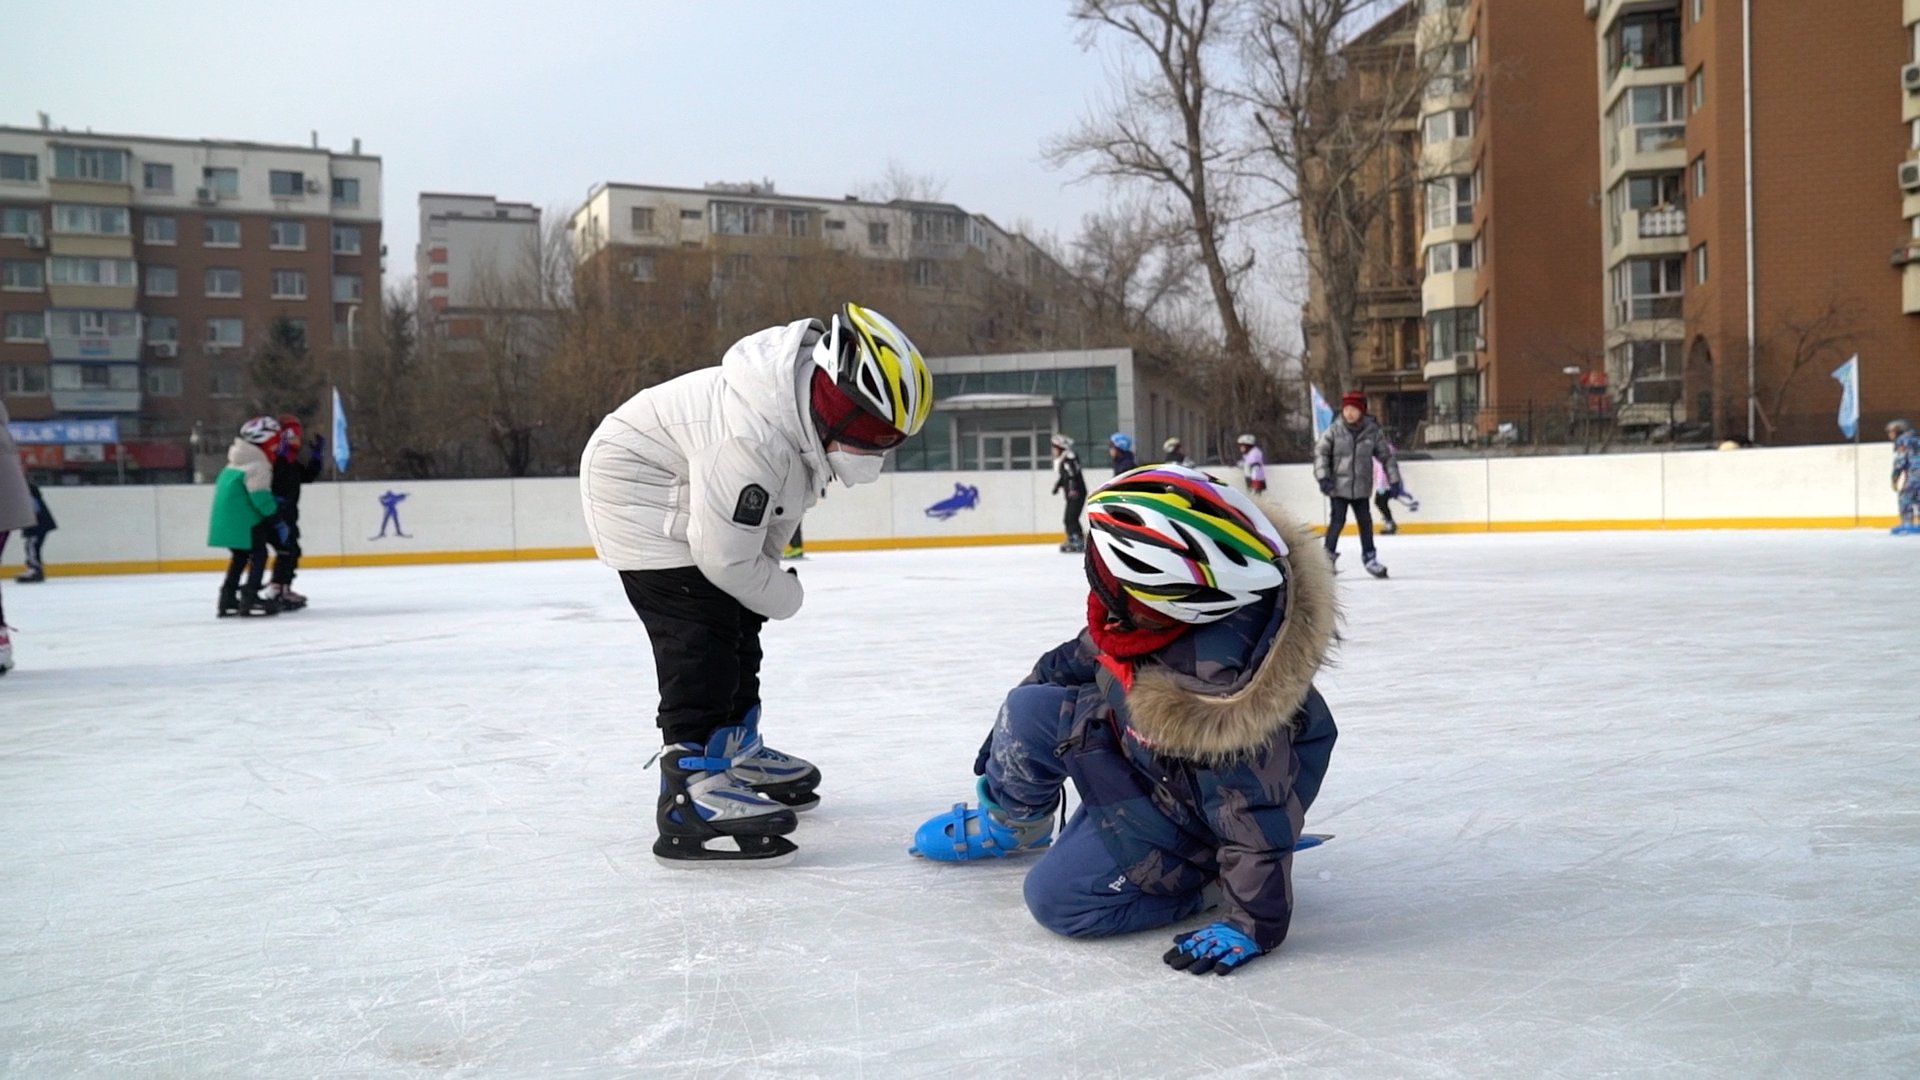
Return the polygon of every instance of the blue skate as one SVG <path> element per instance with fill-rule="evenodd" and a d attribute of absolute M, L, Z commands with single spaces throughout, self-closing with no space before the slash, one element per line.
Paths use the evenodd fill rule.
<path fill-rule="evenodd" d="M 1052 843 L 1053 817 L 1051 812 L 1032 818 L 1014 818 L 988 795 L 986 780 L 983 776 L 976 787 L 981 807 L 976 809 L 959 802 L 951 810 L 931 818 L 918 829 L 909 854 L 937 861 L 973 861 L 988 858 L 998 858 L 1045 849 Z"/>

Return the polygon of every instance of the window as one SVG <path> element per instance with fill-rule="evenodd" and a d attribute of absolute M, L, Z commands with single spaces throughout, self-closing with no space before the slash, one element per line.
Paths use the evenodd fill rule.
<path fill-rule="evenodd" d="M 736 281 L 747 277 L 751 271 L 751 257 L 745 253 L 726 254 L 720 261 L 717 273 L 718 278 L 723 281 Z"/>
<path fill-rule="evenodd" d="M 1683 341 L 1658 340 L 1654 341 L 1634 341 L 1613 347 L 1609 354 L 1614 374 L 1624 377 L 1627 386 L 1627 403 L 1639 405 L 1670 405 L 1681 401 L 1683 396 Z"/>
<path fill-rule="evenodd" d="M 239 191 L 238 172 L 237 168 L 227 167 L 209 167 L 203 167 L 202 186 L 207 187 L 216 197 L 237 197 Z"/>
<path fill-rule="evenodd" d="M 179 397 L 182 393 L 181 369 L 174 367 L 146 366 L 143 372 L 145 390 L 147 394 L 157 397 Z"/>
<path fill-rule="evenodd" d="M 873 222 L 868 225 L 869 246 L 883 247 L 889 245 L 889 224 L 885 222 Z"/>
<path fill-rule="evenodd" d="M 1705 105 L 1706 85 L 1703 68 L 1694 71 L 1689 80 L 1691 91 L 1691 108 L 1696 112 Z"/>
<path fill-rule="evenodd" d="M 786 236 L 800 238 L 811 236 L 813 232 L 812 225 L 812 214 L 807 210 L 789 210 L 784 212 L 786 223 Z"/>
<path fill-rule="evenodd" d="M 223 367 L 209 369 L 209 397 L 229 398 L 241 396 L 243 384 L 241 369 Z"/>
<path fill-rule="evenodd" d="M 241 225 L 236 219 L 224 219 L 210 218 L 205 220 L 203 230 L 203 244 L 209 247 L 238 247 L 241 243 Z"/>
<path fill-rule="evenodd" d="M 132 286 L 137 283 L 137 271 L 133 260 L 81 257 L 55 256 L 50 259 L 50 282 L 55 285 L 83 285 Z"/>
<path fill-rule="evenodd" d="M 287 317 L 285 321 L 288 340 L 293 347 L 303 349 L 307 347 L 308 343 L 307 331 L 308 325 L 307 319 L 299 317 Z"/>
<path fill-rule="evenodd" d="M 337 205 L 350 206 L 358 206 L 360 202 L 360 181 L 356 178 L 337 177 L 332 179 L 332 202 Z"/>
<path fill-rule="evenodd" d="M 1476 185 L 1472 176 L 1441 177 L 1427 183 L 1428 229 L 1439 229 L 1472 223 L 1474 219 L 1474 194 Z"/>
<path fill-rule="evenodd" d="M 170 163 L 144 163 L 142 169 L 144 190 L 156 193 L 172 193 L 174 189 L 174 167 Z"/>
<path fill-rule="evenodd" d="M 1478 261 L 1478 250 L 1479 240 L 1462 242 L 1447 242 L 1434 245 L 1428 249 L 1428 265 L 1427 270 L 1429 274 L 1443 274 L 1461 270 L 1470 270 L 1475 268 Z"/>
<path fill-rule="evenodd" d="M 276 198 L 286 198 L 299 197 L 305 195 L 305 178 L 303 173 L 296 171 L 269 170 L 269 187 L 270 195 Z"/>
<path fill-rule="evenodd" d="M 120 236 L 130 235 L 130 214 L 125 207 L 58 204 L 53 209 L 53 232 L 61 234 L 74 234 Z"/>
<path fill-rule="evenodd" d="M 839 219 L 826 219 L 824 223 L 825 230 L 830 231 L 845 231 L 846 225 L 846 221 Z"/>
<path fill-rule="evenodd" d="M 146 319 L 146 339 L 148 343 L 177 343 L 179 339 L 179 319 L 174 316 L 150 315 Z"/>
<path fill-rule="evenodd" d="M 724 235 L 770 235 L 774 232 L 773 223 L 773 208 L 765 205 L 726 202 L 715 202 L 710 205 L 712 216 L 711 231 Z"/>
<path fill-rule="evenodd" d="M 1471 73 L 1476 61 L 1476 41 L 1467 41 L 1440 47 L 1436 52 L 1431 54 L 1434 72 L 1424 91 L 1426 96 L 1436 98 L 1449 96 L 1470 89 Z"/>
<path fill-rule="evenodd" d="M 1473 307 L 1442 310 L 1430 313 L 1427 318 L 1430 359 L 1439 360 L 1474 354 L 1479 347 L 1479 308 Z"/>
<path fill-rule="evenodd" d="M 306 275 L 304 271 L 281 269 L 272 271 L 272 282 L 271 297 L 275 299 L 306 299 Z"/>
<path fill-rule="evenodd" d="M 243 324 L 241 318 L 209 318 L 206 323 L 206 342 L 208 346 L 219 348 L 239 347 L 243 342 Z"/>
<path fill-rule="evenodd" d="M 630 259 L 627 265 L 628 270 L 633 280 L 639 282 L 650 282 L 654 280 L 656 271 L 655 257 L 651 255 L 638 255 Z"/>
<path fill-rule="evenodd" d="M 1680 63 L 1681 33 L 1679 13 L 1676 9 L 1635 13 L 1619 16 L 1607 38 L 1610 77 L 1623 69 L 1640 69 L 1673 66 Z"/>
<path fill-rule="evenodd" d="M 333 280 L 333 301 L 338 302 L 356 302 L 362 299 L 361 275 L 343 274 L 335 274 Z"/>
<path fill-rule="evenodd" d="M 60 179 L 127 183 L 129 156 L 126 150 L 68 146 L 54 146 L 54 177 Z"/>
<path fill-rule="evenodd" d="M 45 396 L 49 391 L 48 370 L 45 365 L 13 365 L 4 367 L 4 384 L 1 388 L 7 396 L 29 395 L 36 396 Z"/>
<path fill-rule="evenodd" d="M 335 254 L 348 255 L 357 255 L 361 253 L 361 231 L 357 226 L 332 226 L 332 249 Z"/>
<path fill-rule="evenodd" d="M 143 219 L 143 238 L 145 243 L 159 245 L 174 245 L 177 241 L 177 221 L 173 216 L 149 215 Z"/>
<path fill-rule="evenodd" d="M 696 209 L 682 209 L 680 216 L 683 221 L 703 221 L 705 216 L 703 211 Z"/>
<path fill-rule="evenodd" d="M 1694 182 L 1694 197 L 1699 198 L 1705 197 L 1707 193 L 1707 167 L 1704 153 L 1695 159 L 1692 167 Z"/>
<path fill-rule="evenodd" d="M 69 337 L 85 337 L 136 338 L 139 332 L 139 315 L 129 311 L 63 310 L 49 313 L 48 328 L 53 335 Z"/>
<path fill-rule="evenodd" d="M 1612 275 L 1615 324 L 1648 319 L 1678 319 L 1682 313 L 1681 296 L 1684 284 L 1684 256 L 1669 256 L 1659 258 L 1629 259 L 1614 268 Z"/>
<path fill-rule="evenodd" d="M 242 296 L 242 280 L 240 270 L 236 268 L 212 267 L 205 272 L 205 295 L 209 297 L 236 298 Z"/>
<path fill-rule="evenodd" d="M 1469 108 L 1462 108 L 1439 113 L 1429 116 L 1426 121 L 1425 136 L 1429 143 L 1443 142 L 1452 139 L 1462 139 L 1471 137 L 1473 130 L 1473 111 Z"/>
<path fill-rule="evenodd" d="M 147 269 L 145 295 L 155 297 L 168 297 L 178 295 L 178 273 L 175 267 L 150 264 Z"/>
<path fill-rule="evenodd" d="M 1695 248 L 1693 256 L 1695 269 L 1695 279 L 1697 283 L 1704 284 L 1708 280 L 1709 266 L 1707 245 L 1703 243 Z"/>
<path fill-rule="evenodd" d="M 39 160 L 37 156 L 20 154 L 0 153 L 0 182 L 35 183 L 39 180 Z"/>
<path fill-rule="evenodd" d="M 293 220 L 275 220 L 270 223 L 270 247 L 278 249 L 302 250 L 306 247 L 305 234 L 305 223 Z"/>
<path fill-rule="evenodd" d="M 4 332 L 4 340 L 12 342 L 35 342 L 45 340 L 45 315 L 40 312 L 10 312 L 5 315 Z"/>
<path fill-rule="evenodd" d="M 638 234 L 651 234 L 654 230 L 654 209 L 649 207 L 636 207 L 631 209 L 631 231 Z"/>
<path fill-rule="evenodd" d="M 1480 376 L 1475 373 L 1436 378 L 1430 381 L 1432 418 L 1439 421 L 1453 423 L 1469 422 L 1477 416 L 1480 406 Z"/>
<path fill-rule="evenodd" d="M 0 236 L 15 236 L 38 237 L 42 235 L 41 220 L 38 210 L 15 207 L 0 207 Z"/>
<path fill-rule="evenodd" d="M 914 285 L 924 287 L 937 287 L 943 285 L 943 277 L 940 266 L 935 260 L 927 259 L 913 260 L 912 269 L 912 277 Z"/>
<path fill-rule="evenodd" d="M 38 292 L 44 289 L 45 266 L 41 260 L 4 260 L 0 265 L 0 287 L 8 291 Z"/>

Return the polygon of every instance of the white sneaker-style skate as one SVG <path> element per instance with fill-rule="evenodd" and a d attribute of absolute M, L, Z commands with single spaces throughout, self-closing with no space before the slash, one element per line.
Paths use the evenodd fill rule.
<path fill-rule="evenodd" d="M 0 624 L 0 675 L 4 675 L 14 666 L 11 649 L 10 628 Z"/>

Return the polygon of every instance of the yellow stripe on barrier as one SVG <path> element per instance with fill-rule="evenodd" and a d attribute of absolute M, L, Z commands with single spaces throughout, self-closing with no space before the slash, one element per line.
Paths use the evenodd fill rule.
<path fill-rule="evenodd" d="M 1400 534 L 1443 534 L 1584 531 L 1641 531 L 1890 529 L 1900 522 L 1895 516 L 1873 516 L 1856 519 L 1849 517 L 1778 517 L 1676 519 L 1667 521 L 1649 519 L 1513 522 L 1407 522 L 1399 525 Z M 414 551 L 302 556 L 302 568 L 329 568 L 590 559 L 596 555 L 591 547 L 548 547 L 543 548 L 460 551 Z M 818 552 L 840 552 L 958 547 L 1059 544 L 1062 533 L 1035 533 L 808 540 L 807 549 Z M 50 563 L 45 567 L 48 577 L 66 577 L 188 572 L 221 572 L 228 565 L 225 558 Z M 21 564 L 0 564 L 0 581 L 23 572 Z M 1314 525 L 1313 532 L 1324 535 L 1324 526 Z"/>

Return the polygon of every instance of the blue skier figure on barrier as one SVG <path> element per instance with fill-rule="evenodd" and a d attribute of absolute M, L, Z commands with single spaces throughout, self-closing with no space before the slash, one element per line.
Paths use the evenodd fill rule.
<path fill-rule="evenodd" d="M 369 540 L 375 540 L 387 537 L 387 524 L 392 523 L 395 534 L 400 538 L 412 538 L 402 530 L 397 510 L 398 504 L 409 496 L 405 493 L 399 493 L 389 490 L 379 497 L 384 512 L 379 535 Z"/>
<path fill-rule="evenodd" d="M 977 507 L 979 500 L 979 489 L 975 486 L 956 482 L 954 494 L 927 507 L 925 511 L 926 516 L 939 520 L 950 520 L 960 511 Z"/>

